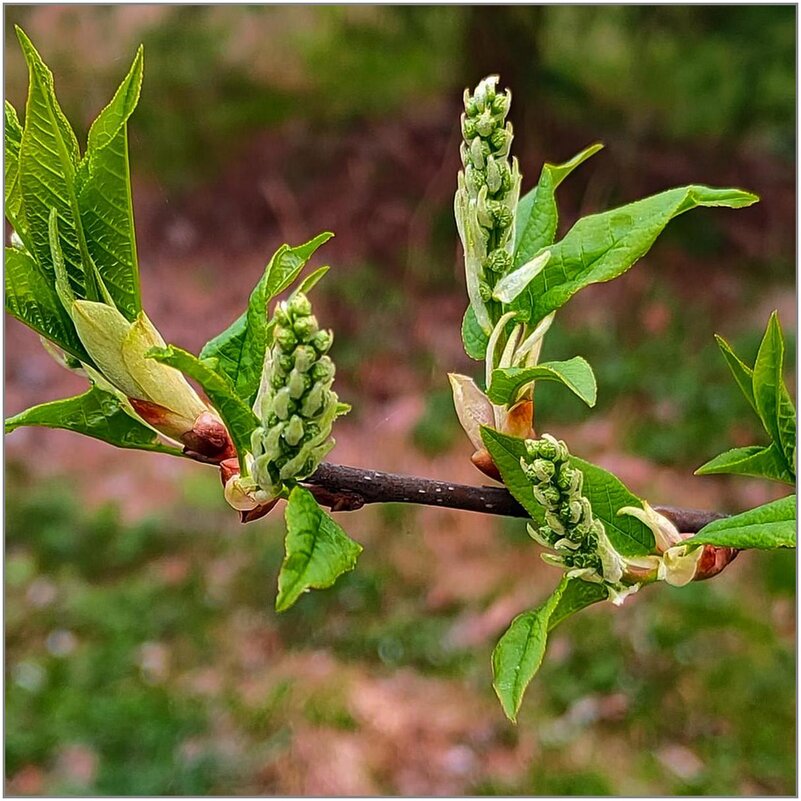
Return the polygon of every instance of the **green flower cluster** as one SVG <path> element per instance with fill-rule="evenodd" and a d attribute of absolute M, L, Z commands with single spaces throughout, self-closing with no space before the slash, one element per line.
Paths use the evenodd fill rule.
<path fill-rule="evenodd" d="M 499 76 L 490 76 L 480 82 L 472 95 L 466 90 L 464 98 L 465 111 L 462 117 L 463 142 L 461 146 L 461 155 L 464 171 L 459 173 L 455 205 L 455 214 L 460 236 L 464 247 L 468 290 L 479 323 L 488 333 L 498 316 L 494 307 L 499 304 L 492 301 L 493 289 L 499 278 L 511 270 L 514 250 L 514 225 L 521 180 L 517 160 L 509 157 L 513 136 L 511 123 L 505 122 L 511 103 L 511 92 L 497 93 L 496 86 Z"/>
<path fill-rule="evenodd" d="M 603 523 L 595 519 L 588 499 L 582 493 L 584 472 L 570 465 L 566 444 L 546 434 L 539 440 L 527 440 L 525 444 L 528 459 L 521 458 L 521 467 L 532 485 L 535 499 L 545 510 L 545 524 L 536 530 L 530 527 L 531 536 L 544 546 L 557 553 L 543 556 L 548 562 L 573 571 L 581 571 L 581 577 L 590 580 L 600 581 L 604 578 L 602 561 L 599 552 L 599 541 L 606 538 Z"/>
<path fill-rule="evenodd" d="M 252 453 L 251 476 L 258 486 L 271 497 L 276 497 L 283 491 L 285 482 L 298 481 L 311 475 L 335 442 L 330 436 L 333 422 L 339 411 L 338 397 L 331 389 L 335 372 L 334 363 L 327 354 L 333 342 L 333 332 L 320 329 L 306 294 L 298 292 L 276 306 L 274 318 L 273 343 L 265 361 L 260 390 L 253 408 L 263 424 L 253 432 L 251 443 Z"/>

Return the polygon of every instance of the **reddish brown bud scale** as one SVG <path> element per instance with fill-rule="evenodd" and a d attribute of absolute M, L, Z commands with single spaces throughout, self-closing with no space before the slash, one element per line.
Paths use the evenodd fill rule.
<path fill-rule="evenodd" d="M 705 545 L 693 580 L 700 581 L 716 576 L 726 568 L 736 557 L 740 551 L 734 548 L 709 545 Z"/>

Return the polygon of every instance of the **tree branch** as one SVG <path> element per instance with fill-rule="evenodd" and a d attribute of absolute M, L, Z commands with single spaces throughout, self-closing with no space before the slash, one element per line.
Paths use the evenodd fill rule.
<path fill-rule="evenodd" d="M 335 511 L 350 511 L 358 509 L 366 504 L 393 502 L 419 504 L 503 516 L 527 518 L 528 514 L 504 487 L 464 485 L 419 477 L 388 473 L 328 463 L 322 463 L 314 474 L 303 482 L 319 502 Z M 656 510 L 670 519 L 683 533 L 697 533 L 704 525 L 725 516 L 717 512 L 656 506 Z"/>

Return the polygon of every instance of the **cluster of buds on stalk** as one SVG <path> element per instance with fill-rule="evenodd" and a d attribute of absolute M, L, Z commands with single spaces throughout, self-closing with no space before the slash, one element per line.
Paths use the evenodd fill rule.
<path fill-rule="evenodd" d="M 334 420 L 344 409 L 332 387 L 336 368 L 328 353 L 333 341 L 332 331 L 320 329 L 307 296 L 297 291 L 288 300 L 278 304 L 274 313 L 273 342 L 266 355 L 259 392 L 253 408 L 262 425 L 254 430 L 251 439 L 251 453 L 246 458 L 249 476 L 232 476 L 226 483 L 226 498 L 231 505 L 245 512 L 270 504 L 295 483 L 311 475 L 334 444 L 331 432 Z"/>
<path fill-rule="evenodd" d="M 609 540 L 602 522 L 595 517 L 589 500 L 583 493 L 584 472 L 570 464 L 570 455 L 565 443 L 545 434 L 541 439 L 525 441 L 526 457 L 521 457 L 521 466 L 532 487 L 534 498 L 545 509 L 545 524 L 538 527 L 529 525 L 528 530 L 533 539 L 554 553 L 544 553 L 542 558 L 547 563 L 564 569 L 568 577 L 606 585 L 613 603 L 620 604 L 628 594 L 636 591 L 647 576 L 640 574 L 635 577 L 627 573 L 627 562 L 615 549 Z M 651 567 L 655 581 L 658 565 L 655 559 L 653 565 L 637 564 L 638 569 Z"/>
<path fill-rule="evenodd" d="M 492 298 L 498 279 L 510 272 L 513 262 L 515 217 L 520 190 L 521 178 L 516 158 L 509 159 L 513 136 L 512 125 L 505 121 L 511 104 L 511 91 L 499 93 L 496 88 L 499 76 L 489 76 L 480 82 L 472 95 L 466 89 L 464 97 L 465 112 L 462 116 L 462 135 L 461 156 L 464 169 L 458 176 L 458 186 L 455 198 L 455 218 L 465 254 L 465 265 L 468 294 L 479 325 L 488 335 L 500 315 L 500 304 Z"/>
<path fill-rule="evenodd" d="M 619 605 L 642 585 L 662 580 L 676 587 L 715 575 L 734 558 L 733 550 L 705 546 L 693 548 L 682 543 L 692 534 L 681 534 L 672 522 L 645 503 L 644 508 L 628 507 L 619 510 L 619 514 L 633 516 L 642 521 L 654 533 L 656 553 L 640 557 L 626 557 L 617 552 L 607 536 L 603 522 L 595 517 L 589 500 L 583 493 L 584 472 L 570 463 L 570 455 L 565 443 L 545 433 L 541 439 L 525 441 L 526 456 L 521 458 L 521 468 L 531 484 L 534 498 L 545 510 L 545 524 L 540 526 L 529 525 L 528 530 L 533 539 L 550 551 L 541 556 L 545 562 L 565 570 L 567 576 L 605 585 L 613 602 Z"/>
<path fill-rule="evenodd" d="M 479 83 L 472 94 L 466 89 L 461 124 L 463 137 L 461 156 L 464 169 L 459 174 L 454 206 L 457 226 L 464 250 L 466 282 L 471 308 L 479 325 L 487 337 L 485 364 L 487 387 L 495 367 L 536 366 L 543 338 L 553 319 L 552 313 L 531 329 L 525 323 L 515 322 L 516 312 L 508 310 L 508 306 L 545 266 L 550 258 L 550 251 L 546 251 L 527 263 L 514 269 L 515 226 L 521 181 L 517 160 L 510 155 L 513 136 L 511 123 L 506 121 L 511 103 L 511 91 L 497 92 L 498 76 L 489 76 Z M 481 440 L 480 425 L 488 425 L 506 434 L 522 437 L 533 437 L 533 384 L 524 387 L 518 399 L 507 407 L 494 405 L 468 376 L 450 374 L 455 407 L 463 427 L 475 448 L 472 459 L 477 468 L 497 479 L 498 472 Z"/>

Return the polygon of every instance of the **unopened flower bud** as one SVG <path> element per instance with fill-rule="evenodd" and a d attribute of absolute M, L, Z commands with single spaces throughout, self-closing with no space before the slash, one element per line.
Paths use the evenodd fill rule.
<path fill-rule="evenodd" d="M 304 436 L 304 428 L 302 419 L 297 415 L 293 415 L 285 427 L 283 432 L 283 436 L 286 442 L 291 446 L 296 446 Z"/>
<path fill-rule="evenodd" d="M 301 398 L 306 391 L 311 385 L 311 380 L 308 375 L 297 370 L 293 369 L 290 373 L 286 384 L 290 397 L 296 400 Z"/>
<path fill-rule="evenodd" d="M 311 303 L 306 295 L 303 293 L 298 292 L 293 295 L 288 302 L 287 307 L 288 313 L 294 317 L 309 317 L 312 313 L 312 308 Z"/>
<path fill-rule="evenodd" d="M 308 342 L 311 338 L 318 330 L 318 324 L 316 318 L 312 315 L 301 317 L 297 317 L 293 325 L 293 330 L 297 337 L 303 342 Z"/>
<path fill-rule="evenodd" d="M 274 339 L 280 346 L 283 350 L 291 350 L 297 343 L 297 338 L 293 332 L 293 331 L 286 327 L 280 325 L 275 327 L 274 335 Z"/>

